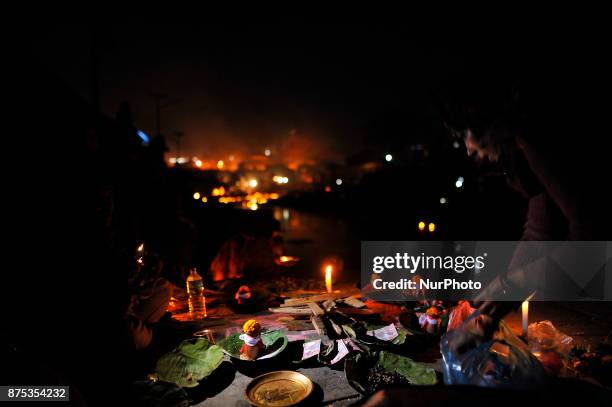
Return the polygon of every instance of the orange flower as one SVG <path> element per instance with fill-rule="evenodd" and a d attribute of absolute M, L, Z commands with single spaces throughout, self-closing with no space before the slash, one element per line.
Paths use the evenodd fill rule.
<path fill-rule="evenodd" d="M 260 334 L 261 328 L 260 324 L 255 320 L 252 319 L 247 321 L 244 323 L 243 328 L 244 333 L 245 333 L 253 337 L 254 337 Z"/>
<path fill-rule="evenodd" d="M 440 317 L 440 315 L 438 309 L 435 307 L 430 307 L 426 312 L 427 316 L 431 317 L 436 319 Z"/>

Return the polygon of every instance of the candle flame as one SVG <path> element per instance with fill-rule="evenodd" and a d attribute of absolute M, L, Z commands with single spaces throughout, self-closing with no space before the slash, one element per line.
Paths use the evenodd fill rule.
<path fill-rule="evenodd" d="M 526 301 L 523 301 L 521 306 L 522 314 L 522 335 L 525 339 L 527 338 L 528 330 L 528 320 L 529 304 L 529 300 L 524 300 Z"/>
<path fill-rule="evenodd" d="M 325 269 L 325 279 L 326 289 L 328 293 L 332 293 L 332 265 L 327 265 Z"/>

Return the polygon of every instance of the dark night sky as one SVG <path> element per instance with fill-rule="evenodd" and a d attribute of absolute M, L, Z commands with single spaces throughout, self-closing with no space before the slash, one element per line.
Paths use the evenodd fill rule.
<path fill-rule="evenodd" d="M 184 151 L 194 155 L 221 154 L 238 151 L 248 152 L 261 151 L 265 145 L 281 147 L 291 129 L 297 129 L 297 143 L 313 150 L 314 155 L 334 159 L 361 148 L 364 128 L 377 114 L 388 109 L 424 111 L 423 88 L 435 70 L 436 50 L 423 47 L 406 32 L 359 26 L 209 26 L 205 25 L 169 26 L 136 24 L 98 28 L 100 87 L 102 107 L 107 114 L 113 115 L 122 99 L 132 103 L 136 125 L 152 133 L 154 128 L 152 92 L 167 93 L 172 104 L 163 110 L 162 130 L 167 136 L 178 130 L 185 132 Z M 90 98 L 91 29 L 85 26 L 65 25 L 50 28 L 34 36 L 34 53 L 44 66 L 57 73 L 86 98 Z"/>
<path fill-rule="evenodd" d="M 429 32 L 363 25 L 222 25 L 166 25 L 138 23 L 98 27 L 100 92 L 102 108 L 108 115 L 114 115 L 121 101 L 128 100 L 132 106 L 136 125 L 149 133 L 154 133 L 154 107 L 151 92 L 168 93 L 171 104 L 162 111 L 162 131 L 166 136 L 178 131 L 184 132 L 182 153 L 216 159 L 232 153 L 260 153 L 267 144 L 279 149 L 287 142 L 290 129 L 298 130 L 291 143 L 298 145 L 312 157 L 342 161 L 345 156 L 364 147 L 366 132 L 371 122 L 385 120 L 392 113 L 397 127 L 409 137 L 415 121 L 431 120 L 428 91 L 449 74 L 476 65 L 485 70 L 518 61 L 525 66 L 538 66 L 530 57 L 563 59 L 572 45 L 561 38 L 547 35 L 520 41 L 512 37 L 493 40 L 484 34 L 472 37 L 446 34 L 435 36 Z M 41 63 L 60 76 L 86 98 L 90 99 L 91 28 L 83 25 L 63 25 L 48 28 L 32 34 L 34 54 Z M 562 44 L 559 50 L 550 46 Z"/>

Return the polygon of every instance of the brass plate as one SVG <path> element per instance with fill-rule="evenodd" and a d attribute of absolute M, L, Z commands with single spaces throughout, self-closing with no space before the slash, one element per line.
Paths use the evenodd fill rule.
<path fill-rule="evenodd" d="M 246 388 L 246 397 L 253 405 L 265 407 L 277 407 L 290 406 L 299 403 L 308 397 L 313 389 L 313 384 L 311 380 L 303 374 L 293 371 L 276 371 L 261 375 L 253 379 Z"/>

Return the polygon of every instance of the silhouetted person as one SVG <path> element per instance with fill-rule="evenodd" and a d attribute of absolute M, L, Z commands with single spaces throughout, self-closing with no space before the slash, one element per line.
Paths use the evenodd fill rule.
<path fill-rule="evenodd" d="M 603 191 L 609 172 L 602 170 L 604 161 L 601 157 L 601 149 L 591 136 L 586 140 L 580 140 L 585 127 L 580 125 L 581 116 L 569 84 L 559 83 L 547 88 L 543 82 L 522 82 L 506 79 L 515 77 L 510 73 L 507 77 L 488 75 L 480 70 L 458 78 L 447 90 L 443 105 L 444 124 L 453 135 L 463 141 L 469 155 L 498 165 L 506 176 L 508 183 L 528 200 L 527 216 L 521 241 L 607 240 L 606 213 L 603 207 Z M 544 254 L 525 244 L 518 244 L 509 267 L 510 272 L 495 281 L 481 293 L 483 299 L 504 298 L 505 289 L 509 286 L 528 293 L 539 288 L 531 285 L 545 272 L 544 268 L 527 265 Z M 486 302 L 480 306 L 484 322 L 480 337 L 465 338 L 465 342 L 456 344 L 459 348 L 490 338 L 500 318 L 515 307 L 516 303 L 503 301 Z"/>

